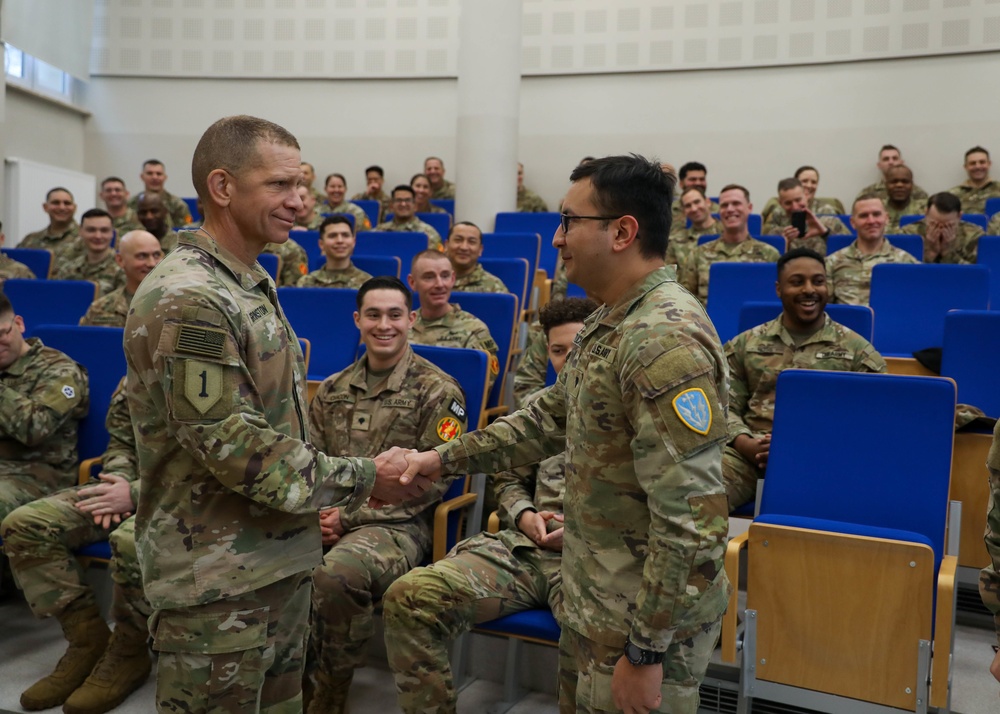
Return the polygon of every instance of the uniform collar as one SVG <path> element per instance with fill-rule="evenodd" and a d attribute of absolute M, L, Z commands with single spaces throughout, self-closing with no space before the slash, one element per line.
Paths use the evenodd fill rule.
<path fill-rule="evenodd" d="M 596 313 L 597 324 L 613 327 L 617 326 L 631 310 L 634 304 L 646 294 L 661 284 L 676 280 L 676 272 L 673 266 L 664 266 L 655 269 L 648 273 L 644 279 L 630 290 L 613 306 L 608 309 L 606 305 Z"/>
<path fill-rule="evenodd" d="M 41 340 L 33 337 L 26 340 L 29 345 L 29 350 L 5 370 L 4 373 L 13 376 L 19 376 L 23 375 L 29 365 L 37 356 L 44 346 Z"/>
<path fill-rule="evenodd" d="M 408 344 L 403 355 L 394 367 L 384 384 L 377 392 L 372 392 L 371 396 L 385 392 L 400 392 L 404 385 L 404 380 L 412 362 L 414 353 Z M 367 376 L 368 372 L 368 357 L 367 352 L 358 363 L 358 367 L 351 376 L 350 385 L 368 394 Z"/>
<path fill-rule="evenodd" d="M 201 231 L 198 232 L 181 232 L 178 237 L 178 247 L 186 245 L 191 246 L 212 256 L 233 276 L 243 289 L 250 290 L 256 287 L 262 283 L 267 284 L 269 276 L 257 263 L 254 267 L 248 267 L 232 253 L 220 246 Z"/>
<path fill-rule="evenodd" d="M 782 314 L 766 324 L 762 334 L 767 337 L 776 338 L 792 348 L 796 346 L 791 334 L 781 321 Z M 821 328 L 819 329 L 798 345 L 800 347 L 807 344 L 822 342 L 834 342 L 836 338 L 836 332 L 831 319 L 828 314 L 824 312 L 824 322 Z"/>

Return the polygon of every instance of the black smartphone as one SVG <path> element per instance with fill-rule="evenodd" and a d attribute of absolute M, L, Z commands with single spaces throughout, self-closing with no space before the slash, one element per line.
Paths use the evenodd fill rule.
<path fill-rule="evenodd" d="M 800 238 L 806 234 L 806 211 L 795 211 L 791 213 L 791 226 L 795 228 Z"/>

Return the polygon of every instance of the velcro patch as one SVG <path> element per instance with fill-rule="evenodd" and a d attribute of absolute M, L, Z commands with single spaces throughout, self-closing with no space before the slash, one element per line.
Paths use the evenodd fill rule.
<path fill-rule="evenodd" d="M 353 415 L 351 429 L 358 431 L 368 431 L 371 425 L 371 414 L 364 412 L 358 412 Z"/>
<path fill-rule="evenodd" d="M 436 432 L 439 438 L 444 442 L 448 442 L 460 436 L 462 432 L 462 428 L 458 421 L 451 417 L 444 417 L 437 424 Z"/>
<path fill-rule="evenodd" d="M 76 394 L 75 389 L 70 385 L 64 385 L 61 389 L 62 394 L 68 399 L 73 399 Z"/>
<path fill-rule="evenodd" d="M 682 423 L 688 428 L 702 435 L 707 435 L 711 427 L 713 418 L 711 406 L 706 394 L 701 388 L 692 388 L 683 391 L 676 395 L 671 403 L 676 414 Z"/>
<path fill-rule="evenodd" d="M 456 418 L 460 419 L 464 419 L 466 416 L 466 409 L 454 399 L 452 399 L 449 405 L 448 409 Z"/>
<path fill-rule="evenodd" d="M 218 359 L 223 356 L 227 334 L 225 330 L 195 326 L 185 324 L 180 326 L 176 337 L 175 350 L 181 352 L 198 356 Z"/>
<path fill-rule="evenodd" d="M 220 400 L 223 390 L 222 366 L 218 364 L 195 361 L 190 361 L 185 364 L 184 394 L 188 402 L 203 416 Z"/>
<path fill-rule="evenodd" d="M 402 397 L 390 397 L 383 399 L 381 406 L 385 408 L 393 408 L 412 409 L 416 407 L 416 400 Z"/>

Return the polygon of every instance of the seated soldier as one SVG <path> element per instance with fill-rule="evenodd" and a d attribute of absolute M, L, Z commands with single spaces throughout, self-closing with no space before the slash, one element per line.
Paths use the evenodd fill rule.
<path fill-rule="evenodd" d="M 342 174 L 334 173 L 327 176 L 325 182 L 326 200 L 318 206 L 321 214 L 334 214 L 339 213 L 353 215 L 355 233 L 371 230 L 371 222 L 363 209 L 356 205 L 346 200 L 347 186 L 346 178 Z"/>
<path fill-rule="evenodd" d="M 389 196 L 383 191 L 384 179 L 384 171 L 382 167 L 377 165 L 373 165 L 365 168 L 366 190 L 351 197 L 351 201 L 362 200 L 374 200 L 379 202 L 379 215 L 382 216 L 388 211 L 391 200 Z"/>
<path fill-rule="evenodd" d="M 124 327 L 132 297 L 142 280 L 164 257 L 159 241 L 149 232 L 142 230 L 128 232 L 119 239 L 115 259 L 125 277 L 125 284 L 93 302 L 80 320 L 80 325 Z"/>
<path fill-rule="evenodd" d="M 866 339 L 831 319 L 825 312 L 828 296 L 824 258 L 819 254 L 803 247 L 789 250 L 777 262 L 777 292 L 784 310 L 777 318 L 740 334 L 725 345 L 730 373 L 728 424 L 730 438 L 723 455 L 723 475 L 731 511 L 754 499 L 758 479 L 764 477 L 769 451 L 775 404 L 775 392 L 778 375 L 787 368 L 866 372 L 886 372 L 885 361 Z"/>
<path fill-rule="evenodd" d="M 433 250 L 428 250 L 417 254 L 413 259 L 408 280 L 409 286 L 420 297 L 420 307 L 416 314 L 416 319 L 410 330 L 409 338 L 411 342 L 430 345 L 479 349 L 489 353 L 488 391 L 499 374 L 498 346 L 492 337 L 486 324 L 473 315 L 462 310 L 459 305 L 450 303 L 451 295 L 455 280 L 455 274 L 448 256 Z"/>
<path fill-rule="evenodd" d="M 52 673 L 22 692 L 20 703 L 26 710 L 39 710 L 66 704 L 64 711 L 70 714 L 94 714 L 111 709 L 142 684 L 150 673 L 151 663 L 146 644 L 148 633 L 144 618 L 128 616 L 127 598 L 123 600 L 116 585 L 113 609 L 117 625 L 112 635 L 99 610 L 97 600 L 73 551 L 90 544 L 105 540 L 136 507 L 139 486 L 134 434 L 129 414 L 123 378 L 111 401 L 105 422 L 110 438 L 98 479 L 87 485 L 68 488 L 15 509 L 3 521 L 0 531 L 11 567 L 35 617 L 56 617 L 70 645 Z M 141 577 L 130 587 L 141 595 Z"/>
<path fill-rule="evenodd" d="M 900 232 L 900 220 L 903 216 L 914 215 L 921 215 L 926 211 L 927 203 L 927 198 L 914 198 L 913 193 L 913 178 L 912 171 L 906 165 L 897 165 L 889 168 L 886 173 L 886 187 L 888 198 L 885 204 L 888 219 L 886 232 L 890 234 Z"/>
<path fill-rule="evenodd" d="M 351 221 L 345 215 L 334 215 L 325 218 L 320 227 L 319 246 L 327 261 L 324 266 L 300 278 L 297 287 L 358 288 L 372 276 L 356 267 L 351 261 L 356 241 Z"/>
<path fill-rule="evenodd" d="M 780 180 L 777 187 L 779 210 L 772 211 L 764 223 L 762 230 L 764 235 L 782 235 L 786 240 L 788 248 L 806 247 L 825 256 L 827 250 L 827 240 L 830 234 L 846 234 L 850 232 L 836 216 L 818 216 L 809 207 L 805 190 L 798 178 L 787 178 Z M 802 214 L 802 231 L 792 223 L 798 213 Z"/>
<path fill-rule="evenodd" d="M 719 238 L 697 246 L 681 271 L 680 282 L 703 303 L 707 305 L 710 267 L 715 262 L 775 262 L 780 254 L 773 246 L 750 237 L 748 229 L 748 217 L 753 209 L 747 188 L 732 183 L 723 188 L 720 194 L 720 219 L 724 227 Z"/>
<path fill-rule="evenodd" d="M 299 182 L 307 187 L 317 203 L 322 204 L 326 199 L 325 194 L 314 187 L 314 183 L 316 178 L 315 169 L 311 163 L 303 161 L 300 166 L 302 172 L 301 177 Z"/>
<path fill-rule="evenodd" d="M 372 278 L 359 288 L 354 319 L 368 352 L 353 365 L 323 381 L 310 406 L 310 435 L 315 446 L 331 456 L 375 456 L 395 446 L 411 449 L 433 448 L 462 434 L 467 426 L 465 400 L 461 387 L 453 378 L 413 352 L 408 343 L 408 331 L 413 322 L 412 297 L 402 282 L 393 276 Z M 320 714 L 344 712 L 354 669 L 363 665 L 365 645 L 371 635 L 374 605 L 393 581 L 426 559 L 431 551 L 433 510 L 451 482 L 443 478 L 419 498 L 403 505 L 345 511 L 335 507 L 319 513 L 323 543 L 328 548 L 322 564 L 313 571 L 312 618 L 307 673 L 312 695 L 305 711 Z"/>
<path fill-rule="evenodd" d="M 143 228 L 134 209 L 128 206 L 129 193 L 123 180 L 114 176 L 104 178 L 101 184 L 100 198 L 105 204 L 107 212 L 111 215 L 116 234 L 120 236 L 132 230 L 139 230 Z"/>
<path fill-rule="evenodd" d="M 53 254 L 53 264 L 57 264 L 60 256 L 68 251 L 74 253 L 81 248 L 78 239 L 79 227 L 74 218 L 76 210 L 74 199 L 69 190 L 62 187 L 57 187 L 49 190 L 42 208 L 51 220 L 46 228 L 26 235 L 17 246 L 23 248 L 36 248 L 50 250 Z"/>
<path fill-rule="evenodd" d="M 700 187 L 692 187 L 684 190 L 679 199 L 684 215 L 672 225 L 667 248 L 665 262 L 669 265 L 682 266 L 687 263 L 697 245 L 698 238 L 704 235 L 717 235 L 723 232 L 723 224 L 711 214 L 709 201 Z"/>
<path fill-rule="evenodd" d="M 429 181 L 426 175 L 420 173 L 415 175 L 411 178 L 410 185 L 414 192 L 415 204 L 414 202 L 415 213 L 439 213 L 444 214 L 449 213 L 443 208 L 430 202 L 432 192 Z M 384 212 L 386 213 L 391 210 L 391 197 Z"/>
<path fill-rule="evenodd" d="M 457 696 L 452 680 L 448 655 L 448 643 L 474 625 L 522 610 L 549 607 L 558 620 L 562 603 L 560 566 L 562 545 L 562 508 L 565 478 L 565 458 L 560 454 L 533 465 L 495 475 L 495 489 L 504 530 L 496 534 L 481 534 L 460 543 L 444 559 L 426 567 L 416 568 L 396 581 L 387 591 L 382 608 L 389 664 L 395 678 L 399 706 L 407 714 L 422 712 L 455 712 Z M 559 373 L 585 318 L 597 307 L 593 301 L 576 298 L 545 305 L 539 314 L 548 342 L 549 359 Z"/>
<path fill-rule="evenodd" d="M 44 346 L 39 338 L 24 339 L 25 325 L 22 317 L 16 315 L 9 299 L 0 292 L 0 519 L 19 506 L 74 484 L 76 477 L 78 423 L 88 412 L 89 395 L 86 371 L 64 353 Z"/>
<path fill-rule="evenodd" d="M 990 198 L 1000 197 L 1000 182 L 990 179 L 990 173 L 991 163 L 989 153 L 986 149 L 980 146 L 976 146 L 966 151 L 964 159 L 964 168 L 968 177 L 966 181 L 952 188 L 948 191 L 960 199 L 962 213 L 984 213 L 986 200 Z"/>
<path fill-rule="evenodd" d="M 167 211 L 171 228 L 180 228 L 189 224 L 192 219 L 187 205 L 184 200 L 172 194 L 164 188 L 167 177 L 164 164 L 156 159 L 151 159 L 144 162 L 140 176 L 144 186 L 143 193 L 128 200 L 127 205 L 135 211 L 139 212 L 140 195 L 155 195 L 159 197 Z"/>
<path fill-rule="evenodd" d="M 523 164 L 519 162 L 517 176 L 517 193 L 516 212 L 548 212 L 547 204 L 544 201 L 537 193 L 525 187 L 523 183 L 524 169 Z"/>
<path fill-rule="evenodd" d="M 316 200 L 309 188 L 303 184 L 299 184 L 297 192 L 302 202 L 302 208 L 296 212 L 294 225 L 290 230 L 318 230 L 324 219 L 317 209 Z"/>
<path fill-rule="evenodd" d="M 298 281 L 309 273 L 309 261 L 308 256 L 304 249 L 294 238 L 289 237 L 286 241 L 279 243 L 270 242 L 265 245 L 262 252 L 277 255 L 281 258 L 280 272 L 275 282 L 277 286 L 296 286 Z"/>
<path fill-rule="evenodd" d="M 880 149 L 876 166 L 883 176 L 879 181 L 864 188 L 857 194 L 856 200 L 863 195 L 871 194 L 879 198 L 885 203 L 889 199 L 886 182 L 888 170 L 893 167 L 905 164 L 897 147 L 887 144 Z M 914 184 L 912 194 L 914 199 L 925 199 L 929 196 L 926 191 Z"/>
<path fill-rule="evenodd" d="M 913 264 L 919 262 L 908 253 L 892 245 L 885 237 L 887 216 L 882 199 L 876 194 L 863 194 L 856 198 L 852 207 L 851 223 L 857 234 L 857 238 L 850 245 L 829 255 L 826 260 L 827 280 L 829 302 L 861 305 L 868 305 L 870 300 L 871 278 L 873 266 L 882 263 L 894 263 Z"/>
<path fill-rule="evenodd" d="M 97 298 L 103 297 L 125 285 L 125 276 L 116 260 L 115 250 L 110 246 L 115 235 L 111 216 L 104 209 L 95 208 L 87 211 L 82 215 L 80 223 L 80 238 L 85 248 L 71 256 L 64 256 L 54 267 L 50 278 L 57 280 L 88 280 L 98 285 Z"/>
<path fill-rule="evenodd" d="M 4 253 L 0 251 L 0 289 L 4 280 L 13 278 L 24 279 L 34 279 L 37 277 L 29 267 L 15 260 Z M 5 235 L 2 229 L 2 221 L 0 221 L 0 248 L 5 244 Z"/>
<path fill-rule="evenodd" d="M 441 159 L 433 156 L 425 159 L 424 166 L 424 174 L 428 178 L 432 192 L 431 198 L 438 199 L 454 199 L 456 195 L 456 188 L 455 184 L 445 179 L 445 168 Z"/>
<path fill-rule="evenodd" d="M 952 192 L 942 192 L 933 195 L 926 201 L 926 214 L 921 220 L 903 227 L 900 232 L 906 234 L 917 234 L 922 236 L 924 244 L 923 263 L 973 264 L 977 262 L 978 239 L 984 234 L 980 227 L 975 224 L 961 220 L 962 210 L 960 200 Z"/>
<path fill-rule="evenodd" d="M 169 213 L 160 195 L 143 193 L 138 196 L 136 211 L 140 222 L 145 230 L 157 238 L 165 255 L 177 245 L 177 234 L 171 227 Z"/>
<path fill-rule="evenodd" d="M 409 185 L 399 185 L 392 190 L 392 218 L 376 226 L 375 231 L 384 232 L 415 232 L 427 234 L 428 239 L 428 248 L 442 250 L 442 241 L 440 235 L 433 227 L 419 219 L 415 214 L 415 192 Z"/>
<path fill-rule="evenodd" d="M 504 293 L 509 292 L 501 279 L 485 270 L 479 262 L 483 252 L 482 232 L 476 224 L 466 221 L 455 223 L 450 232 L 445 247 L 445 253 L 451 261 L 456 277 L 453 290 L 461 292 L 487 292 Z"/>
<path fill-rule="evenodd" d="M 816 168 L 808 165 L 799 167 L 794 174 L 794 178 L 798 179 L 804 191 L 808 209 L 817 215 L 837 215 L 845 213 L 843 205 L 839 199 L 827 197 L 817 197 L 816 193 L 819 185 L 819 173 Z M 777 226 L 787 222 L 788 218 L 783 218 L 784 210 L 780 205 L 778 197 L 771 197 L 760 213 L 766 226 L 770 217 Z M 764 230 L 764 234 L 768 234 L 768 231 Z"/>
<path fill-rule="evenodd" d="M 682 165 L 678 172 L 679 183 L 677 188 L 678 192 L 672 205 L 672 224 L 684 223 L 684 214 L 681 202 L 681 194 L 691 188 L 698 188 L 707 196 L 707 166 L 695 160 Z M 709 213 L 719 213 L 719 202 L 710 199 L 709 206 Z M 586 157 L 581 163 L 587 162 Z"/>

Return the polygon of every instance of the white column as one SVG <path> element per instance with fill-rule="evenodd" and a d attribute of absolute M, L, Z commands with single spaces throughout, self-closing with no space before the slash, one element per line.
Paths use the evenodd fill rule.
<path fill-rule="evenodd" d="M 456 220 L 472 220 L 486 232 L 492 231 L 496 212 L 514 210 L 516 203 L 516 178 L 518 155 L 522 0 L 462 0 L 459 33 L 457 113 Z"/>

